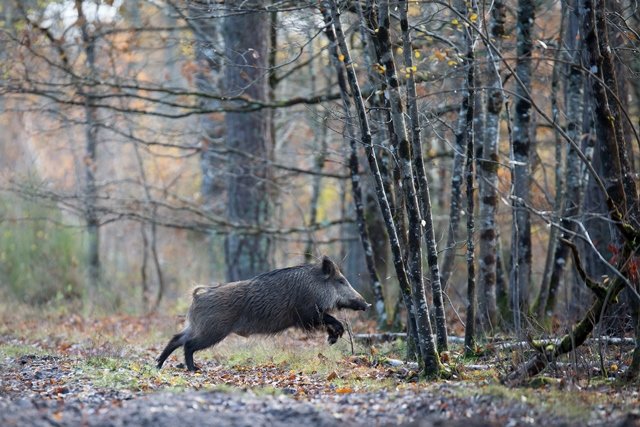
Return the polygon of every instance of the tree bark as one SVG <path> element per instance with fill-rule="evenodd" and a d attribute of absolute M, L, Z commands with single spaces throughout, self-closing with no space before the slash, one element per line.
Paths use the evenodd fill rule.
<path fill-rule="evenodd" d="M 482 329 L 485 333 L 498 325 L 496 288 L 497 276 L 498 244 L 497 239 L 498 235 L 496 219 L 498 204 L 498 196 L 497 192 L 498 182 L 499 150 L 500 132 L 500 115 L 504 101 L 503 91 L 500 73 L 499 50 L 501 46 L 501 41 L 505 34 L 506 4 L 501 0 L 494 2 L 490 24 L 491 35 L 495 40 L 494 44 L 496 51 L 490 46 L 486 47 L 490 61 L 487 85 L 488 89 L 486 100 L 486 122 L 484 132 L 482 136 L 482 157 L 478 159 L 479 213 L 479 246 L 478 307 L 480 324 Z"/>
<path fill-rule="evenodd" d="M 331 24 L 332 20 L 330 12 L 325 8 L 323 14 L 326 27 L 325 33 L 330 42 L 329 48 L 332 62 L 335 68 L 342 99 L 343 109 L 345 116 L 345 136 L 350 146 L 349 165 L 351 178 L 352 194 L 356 215 L 357 225 L 371 282 L 371 287 L 374 295 L 377 324 L 379 329 L 385 329 L 387 325 L 387 316 L 381 282 L 376 270 L 374 256 L 368 231 L 365 223 L 363 197 L 360 182 L 359 166 L 353 120 L 351 114 L 351 103 L 348 92 L 344 72 L 339 60 L 335 31 Z"/>
<path fill-rule="evenodd" d="M 433 303 L 435 312 L 435 322 L 438 350 L 440 352 L 448 350 L 446 321 L 438 262 L 438 254 L 433 221 L 431 199 L 429 185 L 425 169 L 421 144 L 421 127 L 418 110 L 417 97 L 412 60 L 413 48 L 408 22 L 408 4 L 407 0 L 401 0 L 399 3 L 405 67 L 408 77 L 406 84 L 407 88 L 407 99 L 408 109 L 411 126 L 411 147 L 421 213 L 424 223 L 424 236 L 430 273 Z"/>
<path fill-rule="evenodd" d="M 466 109 L 466 161 L 465 165 L 466 197 L 467 237 L 467 301 L 465 335 L 465 354 L 470 356 L 475 354 L 476 346 L 476 276 L 475 272 L 474 219 L 474 153 L 475 121 L 476 115 L 474 111 L 475 101 L 475 70 L 476 66 L 474 49 L 475 41 L 470 29 L 465 31 L 466 53 L 464 64 L 467 68 L 466 93 L 463 98 L 468 104 L 461 108 Z M 476 12 L 475 7 L 465 8 Z"/>
<path fill-rule="evenodd" d="M 531 119 L 532 111 L 529 96 L 531 89 L 531 58 L 533 47 L 532 31 L 534 27 L 535 7 L 533 0 L 519 0 L 517 18 L 517 52 L 516 73 L 523 84 L 516 87 L 515 113 L 513 131 L 512 165 L 513 169 L 513 197 L 512 262 L 510 277 L 510 300 L 514 326 L 518 332 L 525 324 L 525 317 L 528 312 L 528 302 L 530 289 L 531 261 L 531 225 L 530 214 L 527 206 L 530 202 L 531 162 L 530 156 L 535 142 L 531 140 Z"/>
<path fill-rule="evenodd" d="M 226 145 L 233 150 L 228 159 L 227 195 L 228 199 L 227 214 L 231 222 L 259 228 L 269 223 L 274 190 L 270 183 L 271 177 L 269 163 L 273 157 L 273 145 L 269 110 L 261 110 L 247 113 L 229 112 L 225 115 Z M 224 75 L 225 96 L 243 96 L 260 101 L 267 101 L 269 91 L 267 74 L 270 36 L 270 20 L 267 13 L 262 13 L 264 2 L 255 0 L 244 2 L 241 7 L 231 7 L 224 21 L 223 34 L 227 63 Z M 269 235 L 260 233 L 247 234 L 233 231 L 226 236 L 225 249 L 228 281 L 243 280 L 269 270 L 271 266 L 272 239 Z M 248 153 L 250 157 L 239 155 L 237 151 Z"/>
<path fill-rule="evenodd" d="M 96 178 L 98 164 L 97 155 L 98 133 L 98 114 L 91 87 L 80 91 L 84 97 L 85 129 L 85 157 L 84 162 L 85 168 L 84 199 L 85 209 L 84 213 L 87 229 L 87 278 L 90 294 L 96 292 L 100 287 L 102 280 L 102 271 L 100 257 L 100 238 L 99 221 L 96 208 L 97 196 Z M 88 79 L 91 83 L 96 77 L 95 40 L 89 32 L 87 20 L 84 14 L 82 0 L 76 0 L 75 4 L 78 15 L 78 24 L 80 28 L 86 59 Z M 94 298 L 98 295 L 94 294 L 90 296 Z"/>
<path fill-rule="evenodd" d="M 407 272 L 404 264 L 398 237 L 384 189 L 371 138 L 371 133 L 361 92 L 353 66 L 352 60 L 341 28 L 339 11 L 335 0 L 331 0 L 330 4 L 332 19 L 341 53 L 342 53 L 350 87 L 358 115 L 361 131 L 361 139 L 364 145 L 371 170 L 374 175 L 379 203 L 386 223 L 392 249 L 394 264 L 405 303 L 410 311 L 413 304 L 411 296 L 416 289 L 411 288 Z M 413 329 L 408 330 L 417 332 L 416 340 L 420 349 L 421 362 L 423 363 L 425 375 L 438 375 L 441 369 L 439 357 L 430 330 L 425 336 L 424 325 L 417 328 L 413 324 Z M 416 314 L 415 318 L 429 326 L 428 309 L 425 302 L 422 307 L 414 307 L 415 313 L 422 312 L 422 316 Z M 406 146 L 409 144 L 405 137 Z M 412 273 L 411 280 L 415 279 Z"/>
<path fill-rule="evenodd" d="M 399 81 L 397 75 L 390 37 L 390 25 L 389 2 L 384 0 L 379 3 L 378 26 L 374 34 L 374 38 L 379 64 L 384 71 L 387 83 L 387 92 L 395 134 L 398 142 L 398 162 L 402 178 L 402 185 L 408 222 L 408 253 L 407 260 L 411 282 L 411 288 L 416 316 L 416 324 L 419 340 L 419 346 L 423 360 L 433 359 L 433 355 L 437 353 L 431 336 L 432 332 L 428 306 L 426 302 L 422 272 L 422 250 L 421 246 L 422 234 L 422 223 L 415 185 L 411 155 L 411 148 L 407 134 L 404 108 L 399 91 Z"/>
<path fill-rule="evenodd" d="M 561 241 L 555 245 L 552 261 L 552 268 L 547 287 L 543 282 L 538 299 L 536 315 L 541 322 L 548 320 L 555 310 L 557 303 L 557 294 L 563 273 L 568 262 L 569 248 L 562 240 L 571 240 L 576 227 L 576 221 L 580 211 L 582 189 L 581 163 L 574 145 L 569 144 L 567 148 L 565 172 L 566 192 L 562 195 L 555 196 L 564 198 L 560 216 L 560 223 L 563 230 L 560 236 Z M 579 23 L 578 9 L 574 7 L 574 12 L 569 13 L 566 38 L 567 54 L 569 63 L 567 71 L 568 75 L 565 84 L 565 104 L 567 121 L 566 126 L 568 136 L 579 146 L 580 135 L 582 131 L 583 103 L 583 76 L 580 65 L 582 53 L 582 44 L 577 39 Z"/>

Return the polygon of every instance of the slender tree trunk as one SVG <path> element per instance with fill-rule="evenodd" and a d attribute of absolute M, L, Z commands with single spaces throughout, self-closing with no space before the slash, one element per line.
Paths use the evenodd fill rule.
<path fill-rule="evenodd" d="M 551 220 L 552 225 L 549 234 L 544 269 L 538 295 L 531 310 L 542 326 L 544 315 L 544 305 L 547 298 L 554 261 L 554 256 L 558 243 L 560 232 L 558 226 L 566 194 L 564 191 L 566 179 L 565 174 L 566 166 L 563 160 L 564 145 L 558 130 L 560 126 L 560 107 L 558 103 L 559 96 L 560 78 L 562 64 L 560 59 L 563 54 L 563 49 L 557 49 L 554 55 L 551 83 L 551 90 L 550 99 L 555 141 L 554 205 Z M 564 40 L 565 34 L 565 25 L 567 18 L 566 2 L 562 2 L 561 25 L 559 40 Z"/>
<path fill-rule="evenodd" d="M 461 107 L 466 110 L 466 157 L 465 170 L 466 192 L 467 242 L 467 300 L 465 335 L 465 354 L 470 355 L 475 354 L 476 346 L 476 288 L 474 231 L 474 152 L 475 146 L 474 142 L 475 136 L 476 115 L 474 111 L 476 90 L 475 89 L 475 47 L 475 38 L 472 34 L 470 29 L 466 29 L 465 34 L 466 53 L 464 64 L 467 68 L 467 76 L 465 84 L 467 93 L 462 97 L 468 104 Z M 477 14 L 474 0 L 471 7 L 467 7 L 466 14 L 470 11 Z"/>
<path fill-rule="evenodd" d="M 509 317 L 510 312 L 509 307 L 508 282 L 507 278 L 508 270 L 505 265 L 504 253 L 500 229 L 496 223 L 496 303 L 497 311 L 500 317 L 497 322 L 502 325 Z"/>
<path fill-rule="evenodd" d="M 188 8 L 189 22 L 195 38 L 195 56 L 197 68 L 194 78 L 196 87 L 200 93 L 213 95 L 221 93 L 222 62 L 223 54 L 219 49 L 221 36 L 221 21 L 213 16 L 212 12 L 220 9 L 211 5 L 200 5 L 195 2 L 188 2 Z M 199 115 L 197 120 L 200 148 L 201 187 L 200 191 L 204 209 L 212 213 L 223 214 L 224 205 L 221 201 L 221 197 L 225 192 L 225 185 L 224 162 L 217 153 L 216 146 L 220 144 L 225 133 L 224 116 L 220 113 Z M 210 231 L 207 235 L 207 246 L 210 280 L 214 274 L 216 235 Z M 221 106 L 219 100 L 202 98 L 200 102 L 201 108 L 213 108 Z"/>
<path fill-rule="evenodd" d="M 188 8 L 190 23 L 195 39 L 195 55 L 197 66 L 197 71 L 194 78 L 197 89 L 202 93 L 214 95 L 220 93 L 220 81 L 222 53 L 218 51 L 220 26 L 220 20 L 212 17 L 210 7 L 199 6 L 194 2 L 188 2 Z M 222 170 L 222 162 L 216 154 L 215 145 L 224 135 L 224 120 L 221 114 L 198 115 L 198 123 L 200 130 L 201 159 L 200 163 L 202 175 L 201 193 L 205 204 L 211 209 L 214 202 L 224 190 L 225 186 Z M 203 98 L 201 108 L 215 108 L 220 101 Z"/>
<path fill-rule="evenodd" d="M 313 170 L 318 173 L 323 170 L 326 158 L 327 148 L 327 126 L 325 122 L 318 123 L 319 118 L 317 105 L 311 105 L 309 108 L 310 124 L 314 132 L 315 157 Z M 309 225 L 312 226 L 316 224 L 318 203 L 322 188 L 322 176 L 319 174 L 312 177 L 312 193 L 309 205 Z M 304 253 L 306 263 L 311 263 L 314 253 L 314 232 L 310 230 L 308 241 Z M 308 76 L 310 84 L 311 93 L 317 93 L 316 72 L 315 60 L 311 60 L 309 64 L 309 72 Z M 313 58 L 315 54 L 313 42 L 308 45 L 309 52 L 309 56 Z M 310 28 L 307 37 L 311 40 Z M 331 87 L 330 80 L 327 87 Z"/>
<path fill-rule="evenodd" d="M 377 56 L 375 43 L 370 34 L 370 28 L 377 28 L 377 18 L 371 0 L 366 5 L 366 15 L 363 11 L 361 5 L 357 5 L 360 18 L 361 18 L 360 29 L 363 45 L 366 49 L 364 57 L 370 80 L 376 89 L 370 100 L 372 121 L 375 126 L 375 132 L 372 137 L 375 145 L 389 149 L 376 152 L 383 181 L 384 188 L 393 217 L 402 250 L 403 261 L 406 266 L 406 249 L 408 245 L 408 234 L 406 224 L 404 193 L 402 189 L 402 176 L 399 164 L 395 160 L 398 155 L 398 140 L 390 110 L 389 101 L 382 94 L 386 93 L 387 87 L 386 78 L 378 72 L 374 72 L 374 63 Z M 397 326 L 401 321 L 399 317 L 401 304 L 407 302 L 402 299 L 398 299 L 393 313 L 392 325 Z M 415 323 L 415 313 L 407 307 L 407 327 L 411 328 Z M 411 339 L 415 334 L 415 330 L 408 341 L 407 354 L 415 353 L 417 342 Z"/>
<path fill-rule="evenodd" d="M 498 0 L 494 4 L 491 17 L 490 28 L 492 37 L 496 40 L 494 44 L 496 52 L 489 46 L 486 51 L 490 60 L 487 85 L 488 89 L 486 100 L 486 122 L 483 136 L 482 149 L 482 157 L 478 159 L 479 173 L 478 185 L 479 189 L 479 262 L 478 305 L 480 325 L 485 333 L 498 325 L 496 288 L 498 251 L 497 238 L 498 234 L 496 219 L 498 204 L 498 196 L 497 192 L 498 180 L 500 125 L 500 115 L 504 101 L 500 71 L 500 63 L 498 58 L 501 41 L 505 34 L 506 6 L 502 0 Z"/>
<path fill-rule="evenodd" d="M 596 104 L 595 111 L 598 140 L 608 196 L 607 202 L 610 216 L 616 225 L 624 243 L 620 250 L 618 265 L 622 271 L 627 273 L 627 277 L 631 276 L 626 265 L 627 260 L 638 252 L 639 219 L 637 190 L 631 166 L 629 147 L 625 139 L 620 106 L 616 101 L 618 97 L 618 86 L 615 66 L 608 34 L 606 5 L 604 0 L 584 0 L 585 18 L 584 23 L 585 41 L 589 55 L 589 67 L 599 79 L 591 78 Z M 637 362 L 640 358 L 640 347 L 636 346 L 628 374 L 632 379 L 640 376 L 640 366 Z"/>
<path fill-rule="evenodd" d="M 430 273 L 432 294 L 434 308 L 438 351 L 447 351 L 448 347 L 447 338 L 446 321 L 438 262 L 438 254 L 433 222 L 431 200 L 428 181 L 424 166 L 420 135 L 421 129 L 418 110 L 417 97 L 412 60 L 413 52 L 413 47 L 408 24 L 408 4 L 406 0 L 399 1 L 405 68 L 408 72 L 407 87 L 407 100 L 411 129 L 411 146 L 413 158 L 413 165 L 416 176 L 417 187 L 422 217 L 424 221 L 424 236 Z"/>
<path fill-rule="evenodd" d="M 568 74 L 565 85 L 565 104 L 567 121 L 566 126 L 568 136 L 579 145 L 579 140 L 582 129 L 583 105 L 583 76 L 580 64 L 582 49 L 581 43 L 576 43 L 579 25 L 578 9 L 574 7 L 574 12 L 569 13 L 565 41 L 567 48 L 569 65 L 567 70 Z M 571 240 L 575 231 L 581 204 L 582 185 L 581 162 L 574 146 L 570 144 L 567 148 L 565 173 L 566 191 L 563 195 L 556 195 L 564 199 L 560 216 L 562 229 L 561 240 Z M 543 283 L 538 299 L 536 315 L 543 323 L 548 320 L 555 310 L 557 302 L 557 294 L 569 255 L 569 247 L 561 242 L 557 242 L 554 248 L 551 266 L 551 273 L 548 284 Z"/>
<path fill-rule="evenodd" d="M 339 58 L 336 42 L 335 30 L 331 25 L 331 13 L 326 9 L 322 9 L 326 26 L 325 32 L 330 42 L 330 50 L 331 58 L 335 68 L 341 95 L 345 120 L 346 139 L 348 139 L 350 146 L 349 164 L 353 197 L 358 229 L 371 282 L 371 286 L 374 296 L 378 328 L 384 330 L 387 326 L 387 317 L 381 283 L 376 271 L 372 248 L 368 231 L 365 223 L 363 197 L 360 182 L 359 166 L 353 120 L 351 114 L 351 103 L 347 88 L 347 84 Z"/>
<path fill-rule="evenodd" d="M 98 115 L 92 88 L 81 89 L 84 97 L 85 129 L 85 186 L 84 190 L 85 218 L 87 229 L 87 279 L 92 299 L 98 296 L 94 293 L 98 290 L 101 284 L 102 278 L 100 255 L 100 240 L 99 221 L 97 213 L 97 194 L 96 179 L 98 163 L 97 158 L 98 130 Z M 86 63 L 88 71 L 88 79 L 91 85 L 96 76 L 95 40 L 89 32 L 87 20 L 83 10 L 83 4 L 82 0 L 76 0 L 75 4 L 78 15 L 78 24 L 80 28 L 86 57 Z"/>
<path fill-rule="evenodd" d="M 514 181 L 513 186 L 513 204 L 514 214 L 512 236 L 512 266 L 510 276 L 510 299 L 514 326 L 518 332 L 525 323 L 525 317 L 528 312 L 531 272 L 531 225 L 530 214 L 527 206 L 530 201 L 531 167 L 531 153 L 535 144 L 531 139 L 531 119 L 532 111 L 529 96 L 531 89 L 531 58 L 533 45 L 532 32 L 534 27 L 535 7 L 533 0 L 518 0 L 517 27 L 517 54 L 516 73 L 524 87 L 517 85 L 516 92 L 515 113 L 513 131 L 513 149 L 512 160 Z"/>
<path fill-rule="evenodd" d="M 408 255 L 407 260 L 411 282 L 411 287 L 416 316 L 416 324 L 419 340 L 419 347 L 424 361 L 433 358 L 432 354 L 437 354 L 431 335 L 432 331 L 428 307 L 426 302 L 422 272 L 422 250 L 421 246 L 422 234 L 422 223 L 415 185 L 411 155 L 411 147 L 408 138 L 404 113 L 404 108 L 399 91 L 399 82 L 396 71 L 389 31 L 390 25 L 389 2 L 384 0 L 379 3 L 378 25 L 374 38 L 379 63 L 384 70 L 388 87 L 387 91 L 395 133 L 398 143 L 397 159 L 402 177 L 402 185 L 408 222 Z"/>
<path fill-rule="evenodd" d="M 228 166 L 227 195 L 228 199 L 227 214 L 230 221 L 242 226 L 258 229 L 269 222 L 274 190 L 270 184 L 270 162 L 273 156 L 272 126 L 270 113 L 267 109 L 248 113 L 230 112 L 225 115 L 226 143 L 229 148 L 251 154 L 251 161 L 244 156 L 233 153 L 229 155 Z M 264 10 L 265 1 L 246 1 L 237 10 L 232 6 L 225 18 L 223 30 L 225 49 L 228 62 L 224 73 L 225 95 L 230 96 L 244 96 L 266 102 L 269 95 L 269 82 L 267 77 L 270 37 L 270 20 Z M 240 231 L 232 231 L 226 236 L 225 247 L 228 281 L 248 279 L 271 268 L 272 237 L 259 232 L 247 233 Z"/>
<path fill-rule="evenodd" d="M 453 150 L 453 165 L 451 173 L 451 178 L 449 223 L 441 270 L 442 289 L 446 290 L 452 273 L 458 244 L 458 231 L 462 209 L 461 205 L 462 197 L 463 171 L 466 147 L 466 137 L 467 135 L 465 127 L 466 121 L 466 110 L 463 109 L 462 105 L 468 105 L 468 100 L 461 99 L 461 106 L 458 117 L 458 124 L 456 125 L 455 142 Z"/>
<path fill-rule="evenodd" d="M 384 189 L 371 138 L 371 133 L 362 96 L 354 69 L 352 60 L 341 27 L 338 8 L 335 0 L 331 0 L 330 4 L 332 19 L 341 53 L 342 53 L 350 87 L 355 104 L 361 129 L 361 139 L 365 147 L 369 164 L 375 179 L 379 203 L 386 223 L 392 249 L 394 263 L 407 309 L 412 310 L 411 294 L 417 289 L 411 289 L 408 275 L 403 260 L 399 240 Z M 418 328 L 413 325 L 414 329 L 409 328 L 410 331 L 417 331 L 417 338 L 425 374 L 430 375 L 437 375 L 440 371 L 440 360 L 435 344 L 429 330 L 425 337 L 423 325 Z M 412 308 L 417 312 L 422 311 L 428 315 L 415 315 L 416 319 L 420 318 L 421 322 L 426 321 L 429 326 L 428 309 L 424 300 L 424 293 L 422 296 L 423 306 Z"/>

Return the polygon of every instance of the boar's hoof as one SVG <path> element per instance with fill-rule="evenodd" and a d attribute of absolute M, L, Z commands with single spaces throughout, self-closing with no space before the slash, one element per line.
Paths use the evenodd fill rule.
<path fill-rule="evenodd" d="M 342 336 L 344 332 L 344 328 L 340 323 L 336 323 L 336 324 L 327 325 L 327 330 L 329 334 L 328 337 L 328 343 L 331 345 L 335 344 L 340 337 L 342 337 Z"/>
<path fill-rule="evenodd" d="M 195 372 L 200 371 L 201 369 L 199 366 L 195 365 L 190 369 L 183 363 L 178 363 L 180 364 L 176 365 L 176 368 L 181 369 L 187 369 L 188 371 Z"/>

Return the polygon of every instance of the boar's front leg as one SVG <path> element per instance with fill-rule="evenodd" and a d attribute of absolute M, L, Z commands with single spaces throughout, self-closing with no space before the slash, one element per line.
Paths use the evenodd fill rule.
<path fill-rule="evenodd" d="M 322 321 L 326 328 L 328 333 L 328 341 L 330 345 L 335 344 L 340 337 L 342 337 L 344 330 L 342 323 L 332 316 L 324 312 L 323 316 Z"/>

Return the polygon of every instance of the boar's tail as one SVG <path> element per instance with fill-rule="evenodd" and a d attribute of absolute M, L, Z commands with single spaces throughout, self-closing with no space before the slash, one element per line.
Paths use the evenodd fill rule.
<path fill-rule="evenodd" d="M 195 288 L 194 288 L 192 292 L 192 298 L 194 299 L 198 296 L 208 288 L 208 286 L 199 286 Z"/>
<path fill-rule="evenodd" d="M 198 286 L 193 289 L 192 294 L 192 298 L 194 299 L 199 296 L 209 291 L 210 290 L 215 289 L 228 284 L 226 283 L 212 283 L 212 284 L 205 286 Z"/>

